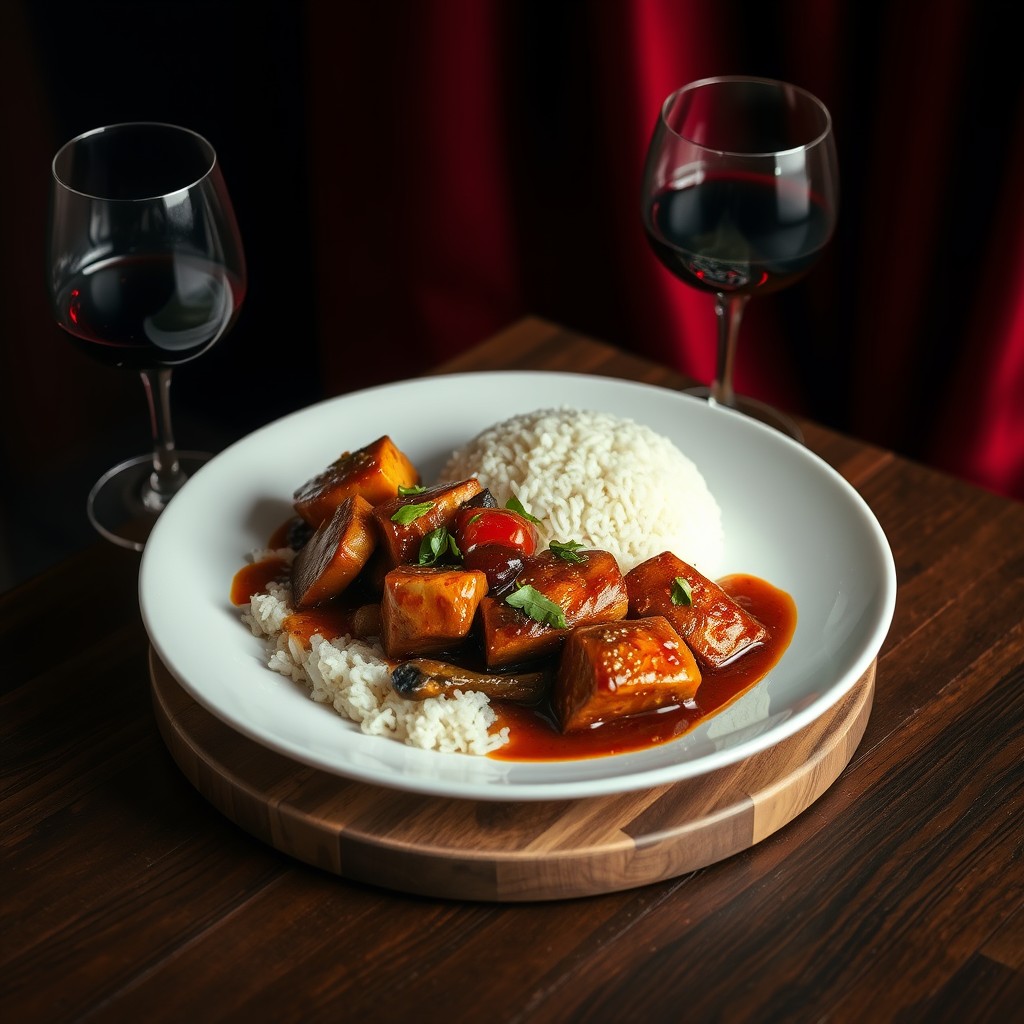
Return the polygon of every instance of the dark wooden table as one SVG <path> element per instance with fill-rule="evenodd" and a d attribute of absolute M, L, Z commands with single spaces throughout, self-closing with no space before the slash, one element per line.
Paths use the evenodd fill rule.
<path fill-rule="evenodd" d="M 1007 1021 L 1021 1018 L 1024 992 L 1024 507 L 845 437 L 805 423 L 807 443 L 851 481 L 875 511 L 894 549 L 900 587 L 895 620 L 880 657 L 873 711 L 861 744 L 835 785 L 792 823 L 742 854 L 670 881 L 596 897 L 537 903 L 463 903 L 411 896 L 350 882 L 280 854 L 219 815 L 184 779 L 155 728 L 147 667 L 147 640 L 137 607 L 137 556 L 101 543 L 0 598 L 3 678 L 0 845 L 0 1019 L 7 1021 L 109 1020 L 782 1021 Z M 677 374 L 544 322 L 527 319 L 442 369 L 547 368 L 626 377 L 679 388 Z"/>

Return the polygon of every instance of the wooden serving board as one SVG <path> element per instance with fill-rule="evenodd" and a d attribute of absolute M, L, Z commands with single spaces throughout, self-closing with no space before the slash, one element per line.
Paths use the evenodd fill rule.
<path fill-rule="evenodd" d="M 465 900 L 520 901 L 581 897 L 658 882 L 704 867 L 747 849 L 781 828 L 818 799 L 840 775 L 860 742 L 870 714 L 874 691 L 875 663 L 840 702 L 797 734 L 742 762 L 693 779 L 638 792 L 576 800 L 513 803 L 426 797 L 348 780 L 299 764 L 242 736 L 198 705 L 176 682 L 151 649 L 150 670 L 154 710 L 165 744 L 187 778 L 217 809 L 248 832 L 286 854 L 343 877 L 416 894 Z"/>

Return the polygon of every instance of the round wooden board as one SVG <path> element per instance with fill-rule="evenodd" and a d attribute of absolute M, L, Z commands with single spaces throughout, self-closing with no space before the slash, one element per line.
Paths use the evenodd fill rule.
<path fill-rule="evenodd" d="M 150 669 L 154 710 L 165 743 L 186 777 L 222 813 L 251 834 L 284 853 L 342 877 L 432 897 L 495 901 L 525 901 L 581 897 L 654 883 L 715 863 L 754 845 L 788 823 L 823 794 L 848 764 L 866 728 L 874 695 L 875 663 L 837 705 L 797 734 L 740 763 L 688 780 L 650 790 L 577 800 L 515 803 L 432 798 L 347 780 L 293 761 L 242 736 L 203 709 L 182 689 L 151 650 Z"/>

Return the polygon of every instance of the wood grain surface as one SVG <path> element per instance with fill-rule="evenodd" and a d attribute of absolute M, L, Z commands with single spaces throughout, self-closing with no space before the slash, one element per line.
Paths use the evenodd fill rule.
<path fill-rule="evenodd" d="M 137 605 L 137 556 L 100 543 L 0 598 L 0 1021 L 466 1021 L 470 1022 L 1009 1021 L 1020 1019 L 1024 986 L 1024 507 L 852 439 L 805 423 L 807 443 L 852 482 L 878 517 L 896 556 L 899 591 L 893 626 L 879 656 L 872 710 L 861 742 L 838 779 L 807 810 L 753 846 L 714 864 L 643 886 L 566 901 L 492 902 L 414 895 L 355 881 L 281 853 L 217 810 L 181 772 L 159 732 L 150 694 L 147 640 Z M 551 368 L 624 376 L 676 388 L 684 382 L 674 373 L 542 321 L 527 319 L 446 369 Z M 489 827 L 499 831 L 508 808 L 496 805 Z"/>
<path fill-rule="evenodd" d="M 766 838 L 804 811 L 835 781 L 855 751 L 869 718 L 874 688 L 875 666 L 829 712 L 787 740 L 734 765 L 676 784 L 600 798 L 514 803 L 433 798 L 345 780 L 277 755 L 231 730 L 187 695 L 151 650 L 150 671 L 156 721 L 175 761 L 197 789 L 230 819 L 275 848 L 318 867 L 349 878 L 422 895 L 461 899 L 520 901 L 588 896 L 662 881 L 727 858 Z"/>

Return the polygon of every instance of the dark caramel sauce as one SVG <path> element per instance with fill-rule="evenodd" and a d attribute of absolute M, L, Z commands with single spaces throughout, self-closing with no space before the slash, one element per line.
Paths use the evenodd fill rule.
<path fill-rule="evenodd" d="M 284 559 L 275 556 L 246 565 L 234 575 L 230 591 L 230 601 L 238 606 L 248 604 L 252 595 L 265 593 L 270 582 L 287 582 L 290 574 L 290 567 Z"/>
<path fill-rule="evenodd" d="M 306 611 L 296 612 L 286 618 L 282 624 L 283 630 L 297 638 L 308 647 L 313 636 L 318 634 L 322 637 L 333 638 L 352 634 L 354 630 L 354 617 L 357 609 L 338 606 L 326 606 Z"/>
<path fill-rule="evenodd" d="M 601 757 L 646 749 L 680 737 L 742 696 L 764 677 L 782 657 L 795 631 L 797 612 L 792 597 L 762 579 L 744 574 L 734 574 L 718 580 L 719 585 L 768 629 L 768 640 L 720 669 L 703 669 L 701 682 L 693 701 L 681 706 L 610 721 L 590 730 L 563 735 L 549 706 L 525 707 L 492 700 L 498 719 L 494 729 L 509 726 L 509 743 L 488 757 L 506 761 L 549 761 Z M 327 605 L 290 615 L 283 628 L 308 644 L 314 633 L 331 638 L 353 633 L 355 606 Z M 237 572 L 231 584 L 231 601 L 237 605 L 247 604 L 253 594 L 264 593 L 269 582 L 288 580 L 289 568 L 284 559 L 273 557 L 246 566 Z"/>
<path fill-rule="evenodd" d="M 296 519 L 290 519 L 283 522 L 273 533 L 268 542 L 268 548 L 272 549 L 280 549 L 288 546 L 290 533 Z"/>
<path fill-rule="evenodd" d="M 510 742 L 489 756 L 497 760 L 522 761 L 563 760 L 606 756 L 640 750 L 676 739 L 726 707 L 752 688 L 779 660 L 791 641 L 796 624 L 796 607 L 789 595 L 756 577 L 736 574 L 717 581 L 727 593 L 767 627 L 769 634 L 767 642 L 745 653 L 719 670 L 702 670 L 702 680 L 692 703 L 671 709 L 618 719 L 579 733 L 561 734 L 549 709 L 541 707 L 534 709 L 493 702 L 492 706 L 499 716 L 498 727 L 510 726 Z"/>

